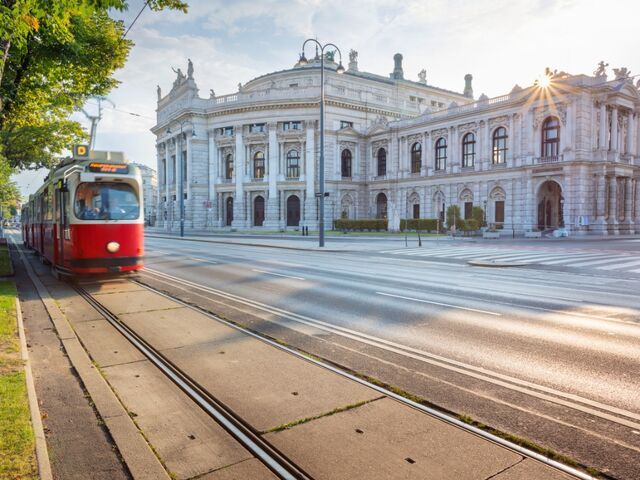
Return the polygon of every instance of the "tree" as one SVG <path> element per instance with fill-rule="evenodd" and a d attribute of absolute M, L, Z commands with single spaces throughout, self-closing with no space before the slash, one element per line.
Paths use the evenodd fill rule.
<path fill-rule="evenodd" d="M 451 205 L 447 208 L 446 215 L 446 223 L 449 228 L 453 226 L 454 224 L 458 225 L 462 224 L 460 213 L 460 208 L 456 205 Z"/>
<path fill-rule="evenodd" d="M 485 214 L 483 208 L 479 206 L 475 206 L 473 207 L 472 208 L 472 218 L 476 221 L 478 225 L 483 226 L 484 226 L 485 216 Z"/>
<path fill-rule="evenodd" d="M 124 10 L 128 7 L 126 0 L 0 0 L 0 161 L 15 169 L 35 168 L 53 165 L 62 151 L 86 138 L 86 134 L 78 123 L 69 120 L 69 115 L 83 105 L 89 96 L 106 94 L 119 83 L 112 76 L 115 71 L 123 66 L 133 43 L 124 38 L 124 24 L 109 17 L 109 9 Z M 187 4 L 180 0 L 148 0 L 147 5 L 154 10 L 169 8 L 186 12 Z"/>

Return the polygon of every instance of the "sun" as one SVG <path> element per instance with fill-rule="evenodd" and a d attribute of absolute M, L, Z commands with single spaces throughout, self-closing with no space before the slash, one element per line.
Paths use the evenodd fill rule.
<path fill-rule="evenodd" d="M 546 74 L 542 74 L 537 80 L 537 85 L 542 88 L 548 88 L 551 84 L 551 76 L 550 76 Z"/>

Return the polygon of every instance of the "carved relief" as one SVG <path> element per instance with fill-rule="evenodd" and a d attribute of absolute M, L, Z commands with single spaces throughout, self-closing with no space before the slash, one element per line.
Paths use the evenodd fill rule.
<path fill-rule="evenodd" d="M 379 148 L 383 147 L 387 149 L 388 151 L 388 140 L 386 139 L 382 140 L 379 140 L 375 142 L 373 142 L 372 147 L 373 151 L 376 152 Z"/>
<path fill-rule="evenodd" d="M 431 133 L 431 135 L 435 138 L 443 136 L 443 137 L 447 137 L 448 135 L 448 129 L 446 128 L 442 128 L 440 129 L 432 130 Z"/>
<path fill-rule="evenodd" d="M 533 125 L 535 130 L 548 116 L 555 116 L 559 118 L 562 124 L 562 125 L 566 125 L 567 109 L 565 104 L 558 104 L 551 108 L 547 106 L 543 108 L 539 108 L 535 109 Z"/>
<path fill-rule="evenodd" d="M 495 127 L 501 126 L 505 126 L 505 128 L 508 124 L 509 119 L 507 115 L 491 118 L 489 120 L 489 126 L 492 130 Z"/>
<path fill-rule="evenodd" d="M 465 187 L 459 195 L 459 197 L 460 201 L 465 202 L 473 202 L 473 193 L 469 189 Z"/>
<path fill-rule="evenodd" d="M 466 133 L 470 131 L 474 132 L 477 130 L 478 124 L 477 122 L 470 122 L 468 123 L 462 124 L 458 126 L 458 131 L 461 133 Z"/>
<path fill-rule="evenodd" d="M 412 144 L 416 142 L 422 143 L 423 136 L 420 134 L 419 134 L 408 135 L 407 140 L 408 144 Z"/>

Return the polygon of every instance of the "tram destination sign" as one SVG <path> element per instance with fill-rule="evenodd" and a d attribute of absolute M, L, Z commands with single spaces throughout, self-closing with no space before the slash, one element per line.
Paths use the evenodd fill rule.
<path fill-rule="evenodd" d="M 88 171 L 93 172 L 101 173 L 124 174 L 129 174 L 129 166 L 126 164 L 104 163 L 98 162 L 91 162 L 87 167 Z"/>

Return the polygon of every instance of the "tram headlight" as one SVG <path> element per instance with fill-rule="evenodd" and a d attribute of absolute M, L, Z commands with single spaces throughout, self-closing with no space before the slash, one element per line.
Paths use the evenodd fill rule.
<path fill-rule="evenodd" d="M 118 242 L 112 241 L 108 243 L 107 242 L 106 248 L 109 253 L 116 253 L 118 252 L 120 248 L 120 244 Z"/>

